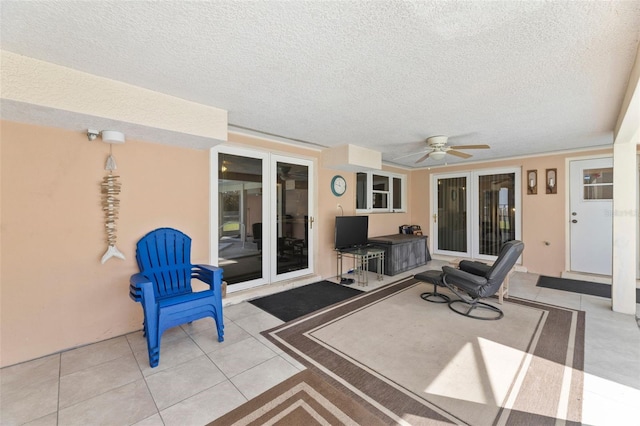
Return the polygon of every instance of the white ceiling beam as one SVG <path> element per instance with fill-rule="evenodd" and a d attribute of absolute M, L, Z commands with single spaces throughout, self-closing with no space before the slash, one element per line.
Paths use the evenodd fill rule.
<path fill-rule="evenodd" d="M 217 108 L 200 104 L 128 84 L 79 71 L 5 51 L 0 51 L 0 58 L 2 62 L 0 96 L 8 106 L 7 111 L 16 111 L 29 105 L 41 111 L 57 111 L 69 114 L 80 114 L 89 119 L 94 116 L 99 120 L 106 120 L 117 125 L 140 125 L 147 129 L 158 129 L 171 133 L 175 137 L 182 135 L 211 140 L 210 146 L 227 140 L 227 111 Z M 86 127 L 95 127 L 94 123 L 87 122 Z M 3 117 L 9 119 L 6 115 L 3 107 Z M 64 114 L 56 114 L 63 120 Z M 65 127 L 62 121 L 57 127 Z M 10 108 L 17 105 L 21 108 Z"/>

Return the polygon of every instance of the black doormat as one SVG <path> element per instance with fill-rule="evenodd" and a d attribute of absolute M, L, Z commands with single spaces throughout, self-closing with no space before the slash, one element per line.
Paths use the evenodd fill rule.
<path fill-rule="evenodd" d="M 542 287 L 573 292 L 578 293 L 592 295 L 602 297 L 611 298 L 611 285 L 577 280 L 552 277 L 541 275 L 536 285 Z M 636 301 L 640 303 L 640 289 L 636 289 Z"/>
<path fill-rule="evenodd" d="M 286 322 L 290 321 L 315 311 L 363 293 L 362 291 L 352 288 L 347 287 L 325 280 L 271 295 L 249 301 L 249 302 L 272 315 Z"/>

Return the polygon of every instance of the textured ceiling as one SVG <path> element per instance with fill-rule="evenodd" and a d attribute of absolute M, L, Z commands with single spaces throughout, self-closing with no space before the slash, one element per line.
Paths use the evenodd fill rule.
<path fill-rule="evenodd" d="M 227 110 L 230 125 L 326 147 L 350 143 L 381 151 L 387 163 L 414 150 L 417 154 L 394 161 L 412 168 L 425 148 L 424 138 L 439 134 L 450 135 L 452 144 L 490 144 L 491 150 L 467 151 L 475 155 L 469 160 L 446 156 L 449 163 L 507 157 L 610 144 L 640 37 L 640 1 L 508 1 L 504 2 L 402 1 L 263 1 L 257 2 L 235 1 L 2 1 L 1 6 L 1 47 L 5 50 Z M 428 159 L 420 167 L 444 163 Z"/>

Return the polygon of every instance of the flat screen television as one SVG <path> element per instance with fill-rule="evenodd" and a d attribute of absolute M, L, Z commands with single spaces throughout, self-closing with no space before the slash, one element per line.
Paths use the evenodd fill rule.
<path fill-rule="evenodd" d="M 335 223 L 335 248 L 342 250 L 362 246 L 366 246 L 368 242 L 368 216 L 337 216 Z"/>

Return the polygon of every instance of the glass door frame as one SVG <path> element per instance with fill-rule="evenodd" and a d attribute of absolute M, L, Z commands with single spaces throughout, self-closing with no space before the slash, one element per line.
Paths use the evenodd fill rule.
<path fill-rule="evenodd" d="M 209 263 L 218 267 L 219 259 L 219 251 L 218 246 L 220 225 L 218 220 L 219 204 L 219 196 L 218 198 L 219 184 L 218 174 L 219 166 L 219 154 L 221 153 L 257 159 L 262 160 L 262 184 L 263 192 L 262 201 L 263 223 L 268 223 L 265 221 L 269 206 L 269 197 L 265 196 L 266 189 L 272 180 L 269 179 L 270 169 L 268 166 L 268 153 L 242 148 L 233 147 L 224 145 L 218 145 L 210 149 L 210 256 Z M 268 260 L 271 255 L 269 244 L 262 244 L 262 254 L 261 263 L 262 277 L 255 279 L 234 284 L 227 287 L 227 292 L 231 293 L 270 283 L 269 268 L 269 264 Z M 265 232 L 265 226 L 262 231 Z"/>
<path fill-rule="evenodd" d="M 430 219 L 433 251 L 434 254 L 492 261 L 498 257 L 478 253 L 480 249 L 479 238 L 480 227 L 479 220 L 480 216 L 479 207 L 479 180 L 480 176 L 499 174 L 514 174 L 515 181 L 514 186 L 515 192 L 514 196 L 515 214 L 515 238 L 521 241 L 522 229 L 522 198 L 521 167 L 504 167 L 461 172 L 435 173 L 431 175 L 431 215 Z M 467 236 L 467 252 L 456 252 L 438 249 L 438 226 L 439 216 L 433 221 L 434 215 L 438 215 L 438 179 L 455 178 L 467 177 L 466 200 L 467 214 L 466 218 Z"/>
<path fill-rule="evenodd" d="M 440 254 L 449 256 L 470 257 L 471 253 L 471 241 L 469 237 L 469 231 L 471 227 L 471 201 L 468 195 L 471 182 L 471 176 L 469 172 L 454 172 L 450 173 L 431 174 L 432 199 L 431 203 L 432 209 L 432 215 L 430 219 L 433 250 L 433 254 Z M 438 210 L 439 202 L 438 179 L 452 179 L 454 178 L 466 178 L 467 186 L 465 193 L 467 194 L 466 199 L 466 212 L 465 225 L 467 232 L 467 252 L 457 252 L 446 250 L 442 250 L 438 248 L 439 235 L 438 234 L 438 225 L 441 218 Z"/>
<path fill-rule="evenodd" d="M 218 170 L 220 153 L 258 159 L 262 160 L 262 221 L 263 225 L 262 263 L 262 277 L 260 278 L 234 284 L 227 287 L 227 292 L 231 293 L 310 274 L 314 272 L 314 236 L 312 224 L 315 213 L 315 205 L 313 201 L 315 196 L 315 164 L 313 160 L 262 151 L 255 149 L 242 148 L 223 144 L 210 148 L 210 233 L 209 237 L 210 251 L 209 263 L 218 267 L 219 259 L 219 222 L 218 213 L 220 208 L 218 195 L 219 187 Z M 284 162 L 303 165 L 308 167 L 308 204 L 309 228 L 307 246 L 308 263 L 307 268 L 281 274 L 277 274 L 277 256 L 278 252 L 277 241 L 278 230 L 277 211 L 277 194 L 278 188 L 276 182 L 278 162 Z"/>
<path fill-rule="evenodd" d="M 314 172 L 313 161 L 279 154 L 271 154 L 270 159 L 269 166 L 272 178 L 271 194 L 269 198 L 270 203 L 271 201 L 269 222 L 271 229 L 269 234 L 273 236 L 270 240 L 271 252 L 275 254 L 269 258 L 271 262 L 270 267 L 272 282 L 286 280 L 309 274 L 314 270 L 313 254 L 314 240 L 313 226 L 314 214 L 314 205 L 313 201 L 314 187 Z M 276 180 L 278 163 L 288 163 L 307 167 L 308 172 L 307 207 L 307 215 L 309 219 L 305 225 L 308 227 L 307 252 L 307 268 L 278 274 L 277 256 L 278 250 L 278 236 L 281 235 L 282 218 L 279 220 L 279 200 L 281 199 L 283 188 L 277 186 Z"/>

